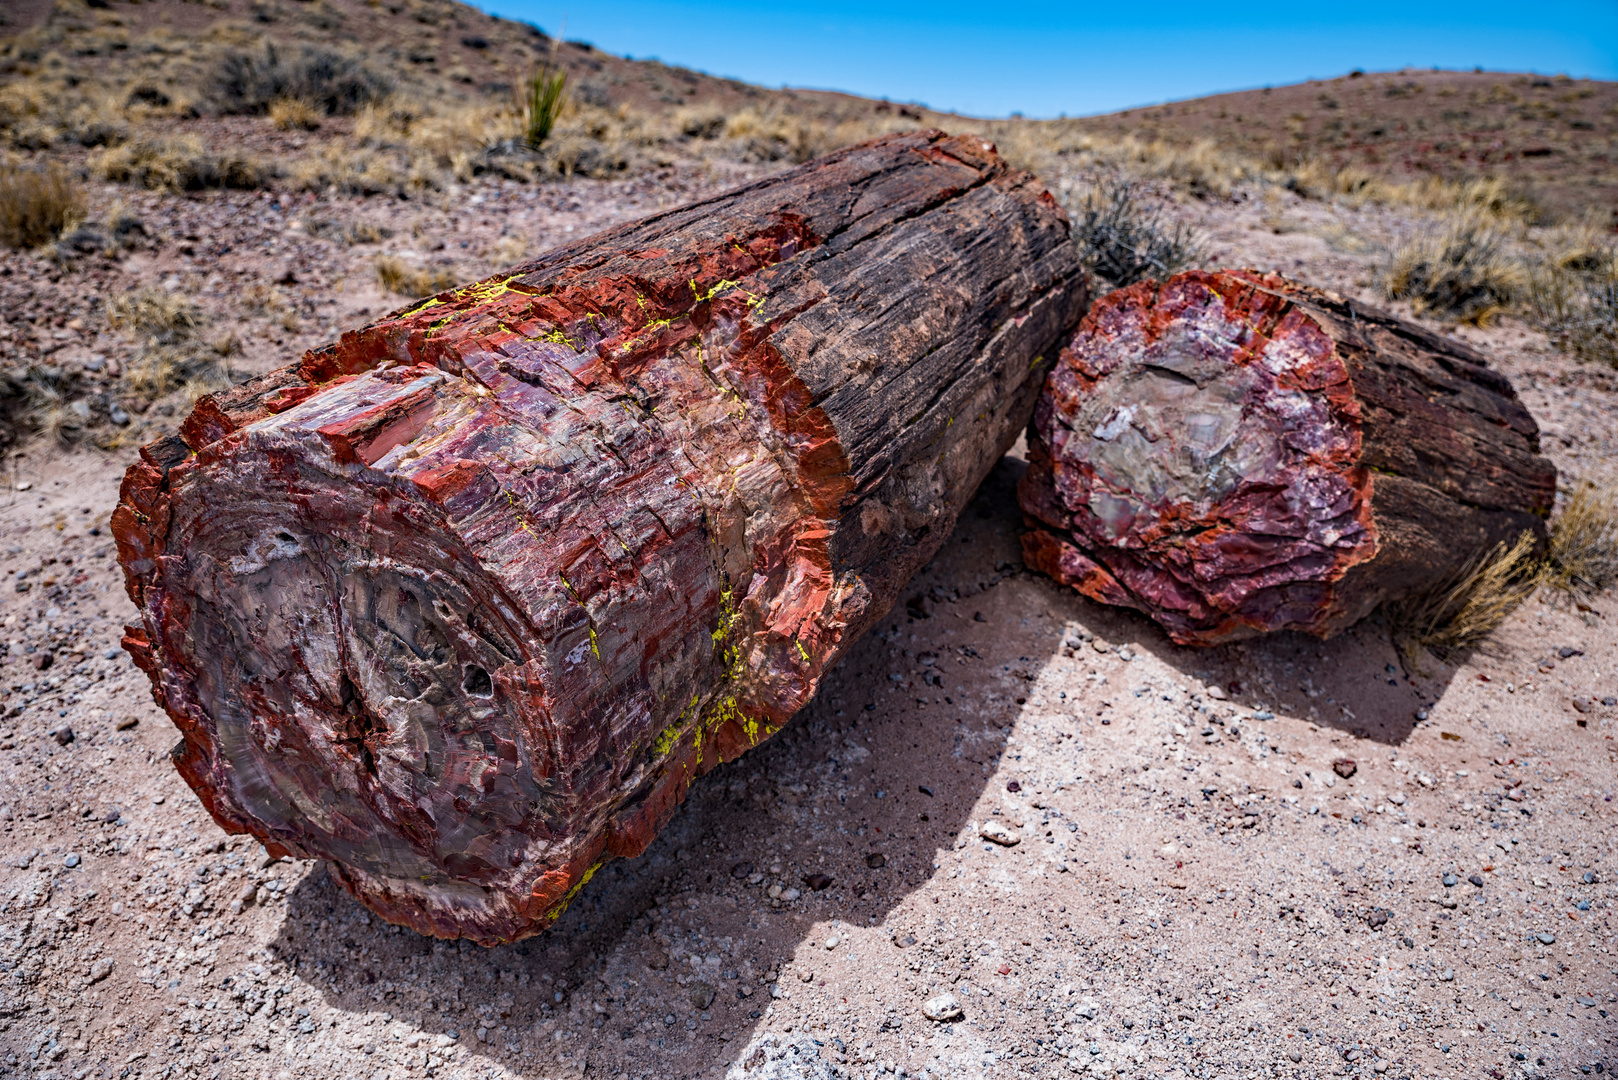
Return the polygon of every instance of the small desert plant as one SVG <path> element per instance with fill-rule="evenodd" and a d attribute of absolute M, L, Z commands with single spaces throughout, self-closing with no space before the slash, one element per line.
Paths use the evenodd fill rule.
<path fill-rule="evenodd" d="M 1552 528 L 1548 555 L 1545 560 L 1542 578 L 1546 585 L 1585 603 L 1597 594 L 1618 583 L 1618 495 L 1587 484 L 1576 491 Z"/>
<path fill-rule="evenodd" d="M 1502 235 L 1477 217 L 1464 217 L 1453 222 L 1443 234 L 1418 237 L 1392 251 L 1381 271 L 1382 290 L 1391 299 L 1409 300 L 1417 314 L 1431 314 L 1481 326 L 1506 310 L 1524 293 L 1528 281 L 1521 260 L 1511 253 Z"/>
<path fill-rule="evenodd" d="M 523 82 L 517 92 L 516 112 L 521 126 L 520 139 L 531 150 L 539 150 L 551 133 L 566 101 L 565 93 L 567 78 L 567 72 L 549 62 L 536 68 Z"/>
<path fill-rule="evenodd" d="M 432 295 L 454 286 L 457 280 L 455 275 L 447 269 L 412 268 L 396 256 L 378 255 L 373 263 L 378 283 L 387 291 L 413 299 Z"/>
<path fill-rule="evenodd" d="M 211 77 L 214 104 L 222 113 L 265 113 L 277 99 L 300 99 L 327 115 L 350 115 L 367 104 L 384 98 L 392 89 L 392 81 L 358 61 L 326 49 L 305 45 L 295 57 L 289 57 L 271 43 L 256 51 L 233 50 L 220 57 Z"/>
<path fill-rule="evenodd" d="M 216 389 L 231 382 L 231 373 L 226 357 L 236 348 L 233 337 L 215 346 L 204 343 L 198 334 L 206 322 L 196 304 L 183 294 L 148 287 L 114 298 L 108 305 L 108 319 L 113 327 L 136 339 L 140 345 L 139 357 L 125 370 L 124 383 L 132 393 L 153 400 L 179 387 Z"/>
<path fill-rule="evenodd" d="M 0 168 L 0 242 L 17 249 L 36 247 L 48 243 L 84 217 L 84 201 L 78 185 L 60 167 L 43 170 L 23 168 Z"/>
<path fill-rule="evenodd" d="M 1618 251 L 1595 246 L 1579 246 L 1537 266 L 1529 279 L 1526 304 L 1530 317 L 1561 347 L 1576 358 L 1618 368 Z"/>
<path fill-rule="evenodd" d="M 231 151 L 216 154 L 206 149 L 199 137 L 188 135 L 164 140 L 138 139 L 103 152 L 93 160 L 92 167 L 103 179 L 174 192 L 219 188 L 253 189 L 267 186 L 274 171 L 259 162 Z"/>
<path fill-rule="evenodd" d="M 519 235 L 505 235 L 497 242 L 489 254 L 490 261 L 498 267 L 512 266 L 520 262 L 528 252 L 528 241 Z"/>
<path fill-rule="evenodd" d="M 1161 209 L 1147 209 L 1140 204 L 1138 184 L 1124 178 L 1103 182 L 1087 195 L 1075 214 L 1073 237 L 1087 268 L 1119 289 L 1148 277 L 1166 277 L 1195 262 L 1200 255 L 1194 234 L 1179 222 L 1169 227 L 1161 221 Z"/>
<path fill-rule="evenodd" d="M 1409 662 L 1414 663 L 1424 648 L 1442 656 L 1474 646 L 1499 627 L 1516 608 L 1531 596 L 1539 583 L 1541 566 L 1536 556 L 1537 539 L 1532 532 L 1524 531 L 1513 544 L 1501 543 L 1477 556 L 1434 590 L 1388 605 L 1387 614 L 1394 638 Z"/>
<path fill-rule="evenodd" d="M 323 114 L 322 110 L 311 102 L 301 98 L 290 97 L 276 99 L 269 104 L 268 116 L 279 130 L 314 130 L 318 128 Z"/>

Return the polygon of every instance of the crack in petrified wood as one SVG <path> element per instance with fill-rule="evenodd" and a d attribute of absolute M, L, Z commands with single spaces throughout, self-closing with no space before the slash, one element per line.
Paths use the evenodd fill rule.
<path fill-rule="evenodd" d="M 1149 613 L 1180 643 L 1204 644 L 1286 627 L 1327 637 L 1361 618 L 1387 597 L 1442 581 L 1478 552 L 1526 529 L 1541 534 L 1554 496 L 1554 468 L 1538 454 L 1537 428 L 1507 382 L 1469 349 L 1378 312 L 1269 274 L 1193 272 L 1111 293 L 1092 309 L 1054 367 L 1030 429 L 1030 467 L 1021 485 L 1021 501 L 1034 527 L 1023 539 L 1028 563 L 1097 600 Z"/>
<path fill-rule="evenodd" d="M 327 858 L 349 889 L 385 917 L 436 934 L 499 942 L 542 930 L 605 857 L 638 854 L 668 819 L 693 777 L 768 737 L 810 699 L 821 677 L 944 539 L 976 485 L 1024 424 L 1039 386 L 1035 358 L 1081 315 L 1086 295 L 1060 209 L 1027 175 L 1010 172 L 982 140 L 930 132 L 879 140 L 702 204 L 631 224 L 560 250 L 513 274 L 450 292 L 352 334 L 295 365 L 199 405 L 176 439 L 149 447 L 127 477 L 114 531 L 143 624 L 126 639 L 185 738 L 176 763 L 224 827 L 257 834 L 273 850 Z"/>

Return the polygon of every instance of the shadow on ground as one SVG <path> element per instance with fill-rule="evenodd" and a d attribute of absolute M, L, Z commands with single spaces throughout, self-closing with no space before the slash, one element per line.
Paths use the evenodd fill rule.
<path fill-rule="evenodd" d="M 826 680 L 816 700 L 770 742 L 701 779 L 671 824 L 641 858 L 608 863 L 549 932 L 529 941 L 493 949 L 429 939 L 382 924 L 349 898 L 324 872 L 309 873 L 291 893 L 275 950 L 353 1021 L 386 1011 L 524 1076 L 591 1075 L 671 1078 L 720 1074 L 769 1018 L 770 980 L 805 947 L 806 934 L 828 923 L 873 926 L 934 872 L 935 852 L 949 849 L 973 813 L 1022 704 L 1018 690 L 1036 680 L 1056 641 L 1031 650 L 1027 613 L 1009 610 L 1002 583 L 1021 574 L 1013 489 L 1022 463 L 1009 457 L 995 468 L 944 548 L 881 625 L 861 641 Z M 1039 857 L 1016 849 L 1007 858 Z"/>
<path fill-rule="evenodd" d="M 788 989 L 824 955 L 816 947 L 840 927 L 876 927 L 901 940 L 922 915 L 905 902 L 934 875 L 941 854 L 966 843 L 961 834 L 1019 770 L 1028 738 L 1011 739 L 1019 722 L 1046 741 L 1093 733 L 1131 684 L 1119 650 L 1152 654 L 1198 684 L 1221 688 L 1226 727 L 1263 725 L 1263 713 L 1296 716 L 1396 746 L 1410 735 L 1417 710 L 1442 692 L 1444 682 L 1407 681 L 1383 626 L 1371 621 L 1328 643 L 1294 633 L 1202 650 L 1176 647 L 1143 616 L 1097 605 L 1021 569 L 1015 487 L 1023 462 L 1009 456 L 996 467 L 949 540 L 879 627 L 856 645 L 809 707 L 772 741 L 699 780 L 673 822 L 641 858 L 608 863 L 551 931 L 534 940 L 494 949 L 431 940 L 378 923 L 322 873 L 311 874 L 292 892 L 276 950 L 355 1024 L 386 1011 L 431 1034 L 451 1036 L 471 1057 L 525 1076 L 700 1077 L 721 1076 L 753 1036 L 772 1026 L 770 982 Z M 816 1033 L 836 1060 L 843 1043 L 889 1025 L 927 1023 L 885 1001 L 886 1011 L 845 1013 Z M 1046 861 L 1052 871 L 1067 858 L 1062 832 L 1040 841 L 981 853 L 985 860 Z M 1033 684 L 1057 656 L 1076 660 L 1061 686 Z M 1085 660 L 1106 661 L 1111 679 L 1084 679 Z M 412 1053 L 415 1064 L 429 1064 L 430 1042 Z M 1025 800 L 1042 794 L 1031 778 Z"/>

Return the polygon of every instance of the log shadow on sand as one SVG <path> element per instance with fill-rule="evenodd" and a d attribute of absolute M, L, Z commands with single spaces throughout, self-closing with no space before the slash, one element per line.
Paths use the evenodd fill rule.
<path fill-rule="evenodd" d="M 491 949 L 428 938 L 380 923 L 319 869 L 292 890 L 274 951 L 322 991 L 330 1009 L 383 1038 L 382 1011 L 430 1037 L 409 1051 L 418 1065 L 435 1053 L 436 1036 L 454 1033 L 458 1054 L 526 1076 L 589 1075 L 672 1078 L 721 1073 L 771 1020 L 769 980 L 805 969 L 828 925 L 870 928 L 886 921 L 935 872 L 936 854 L 961 843 L 1043 664 L 1029 648 L 1028 615 L 1004 585 L 1022 585 L 1014 491 L 1022 462 L 1009 456 L 994 469 L 947 543 L 888 615 L 825 680 L 815 701 L 769 742 L 700 779 L 671 823 L 640 858 L 604 865 L 552 929 L 527 941 Z M 896 985 L 850 1020 L 873 1033 L 884 1024 L 926 1026 Z M 1055 854 L 1024 847 L 982 852 L 983 859 L 1040 860 L 1054 869 Z M 878 944 L 899 965 L 899 947 L 885 933 Z M 909 912 L 897 921 L 909 926 L 923 913 Z"/>

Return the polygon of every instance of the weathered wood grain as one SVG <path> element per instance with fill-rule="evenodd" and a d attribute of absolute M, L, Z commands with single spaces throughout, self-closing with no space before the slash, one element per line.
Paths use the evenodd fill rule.
<path fill-rule="evenodd" d="M 1286 627 L 1329 637 L 1366 615 L 1385 599 L 1436 585 L 1480 552 L 1527 529 L 1542 536 L 1555 493 L 1555 468 L 1539 452 L 1537 426 L 1506 380 L 1469 347 L 1378 311 L 1273 275 L 1197 272 L 1119 290 L 1096 302 L 1054 367 L 1030 429 L 1030 465 L 1019 491 L 1031 528 L 1024 538 L 1025 562 L 1097 600 L 1143 611 L 1183 644 L 1208 644 Z"/>
<path fill-rule="evenodd" d="M 414 305 L 270 375 L 200 403 L 177 437 L 148 447 L 126 478 L 114 526 L 130 592 L 143 618 L 125 640 L 183 735 L 175 762 L 224 828 L 258 835 L 271 851 L 327 859 L 343 884 L 385 918 L 429 933 L 498 943 L 543 930 L 605 859 L 642 852 L 699 774 L 765 740 L 811 698 L 820 679 L 942 542 L 982 477 L 1026 425 L 1045 368 L 1039 362 L 1081 315 L 1088 298 L 1061 210 L 1030 176 L 1011 171 L 981 138 L 924 132 L 875 140 L 741 189 L 576 242 L 516 271 Z"/>

